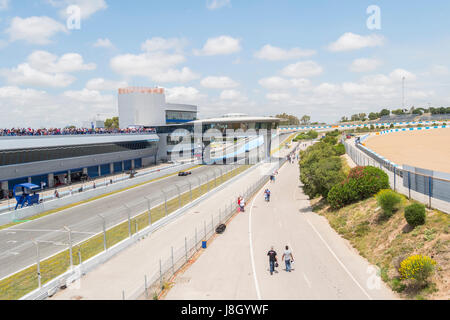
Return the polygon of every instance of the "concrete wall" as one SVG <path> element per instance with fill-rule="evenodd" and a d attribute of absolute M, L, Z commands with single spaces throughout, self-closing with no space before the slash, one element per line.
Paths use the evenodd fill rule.
<path fill-rule="evenodd" d="M 124 181 L 115 183 L 102 188 L 99 188 L 75 194 L 71 196 L 45 202 L 31 207 L 27 207 L 19 210 L 0 214 L 0 225 L 11 223 L 14 220 L 21 220 L 41 213 L 50 210 L 62 207 L 72 203 L 76 203 L 85 200 L 107 193 L 123 189 L 137 184 L 155 179 L 169 174 L 188 169 L 194 165 L 192 162 L 156 172 L 140 177 L 138 177 Z"/>
<path fill-rule="evenodd" d="M 126 128 L 133 125 L 146 126 L 162 126 L 166 124 L 165 113 L 165 95 L 160 93 L 136 92 L 132 92 L 130 93 L 123 93 L 118 95 L 119 113 L 119 124 L 120 128 Z"/>

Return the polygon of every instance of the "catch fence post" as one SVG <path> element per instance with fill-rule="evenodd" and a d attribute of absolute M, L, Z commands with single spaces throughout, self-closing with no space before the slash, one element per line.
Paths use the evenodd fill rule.
<path fill-rule="evenodd" d="M 68 238 L 69 252 L 70 268 L 73 269 L 73 261 L 72 240 L 72 236 L 71 229 L 66 226 L 64 226 L 64 228 L 68 233 Z"/>
<path fill-rule="evenodd" d="M 429 208 L 431 208 L 431 204 L 432 190 L 432 178 L 433 177 L 429 176 Z"/>
<path fill-rule="evenodd" d="M 107 249 L 107 245 L 106 230 L 106 225 L 105 218 L 101 215 L 100 214 L 98 215 L 102 220 L 103 236 L 104 251 L 108 250 Z"/>
<path fill-rule="evenodd" d="M 396 170 L 395 165 L 393 171 L 394 169 L 394 191 L 396 191 Z"/>
<path fill-rule="evenodd" d="M 151 211 L 151 200 L 147 198 L 146 197 L 148 206 L 149 218 L 149 226 L 153 225 L 152 224 Z"/>
<path fill-rule="evenodd" d="M 34 243 L 36 246 L 36 254 L 37 268 L 38 286 L 39 288 L 43 287 L 41 285 L 41 279 L 40 264 L 40 260 L 39 243 L 36 241 L 34 241 Z"/>
<path fill-rule="evenodd" d="M 189 186 L 190 198 L 190 202 L 194 201 L 193 200 L 192 190 L 192 186 L 190 181 L 187 182 L 189 182 Z"/>
<path fill-rule="evenodd" d="M 181 194 L 180 189 L 178 185 L 175 185 L 177 189 L 178 193 L 179 207 L 180 209 L 181 207 Z"/>
<path fill-rule="evenodd" d="M 165 216 L 169 215 L 168 214 L 167 205 L 167 197 L 164 191 L 162 190 L 160 191 L 163 193 L 164 199 L 165 212 Z"/>
<path fill-rule="evenodd" d="M 148 297 L 148 290 L 147 279 L 147 275 L 145 275 L 144 277 L 144 281 L 145 295 L 147 299 Z"/>
<path fill-rule="evenodd" d="M 172 272 L 173 276 L 175 274 L 174 269 L 174 254 L 173 245 L 171 248 L 171 256 L 172 268 Z"/>
<path fill-rule="evenodd" d="M 185 237 L 185 251 L 186 263 L 188 261 L 188 257 L 187 242 L 187 237 Z"/>
<path fill-rule="evenodd" d="M 161 289 L 163 288 L 162 275 L 162 263 L 161 258 L 159 262 L 160 266 L 160 285 Z"/>
<path fill-rule="evenodd" d="M 195 243 L 194 247 L 195 245 L 195 250 L 197 250 L 197 245 L 198 241 L 197 236 L 197 228 L 195 228 Z"/>
<path fill-rule="evenodd" d="M 408 171 L 408 187 L 409 195 L 409 199 L 411 199 L 411 186 L 410 175 L 410 171 Z"/>
<path fill-rule="evenodd" d="M 130 207 L 129 209 L 126 205 L 125 207 L 127 208 L 128 222 L 128 227 L 129 235 L 130 239 L 132 237 L 131 222 L 131 218 Z"/>

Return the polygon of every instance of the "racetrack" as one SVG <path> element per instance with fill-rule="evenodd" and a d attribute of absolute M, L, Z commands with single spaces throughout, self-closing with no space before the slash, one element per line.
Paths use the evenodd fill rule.
<path fill-rule="evenodd" d="M 194 182 L 200 176 L 202 183 L 206 182 L 206 173 L 210 178 L 214 176 L 214 170 L 219 170 L 218 166 L 202 166 L 192 171 L 192 175 L 185 177 L 179 177 L 175 175 L 140 186 L 61 211 L 47 216 L 0 231 L 0 279 L 36 262 L 36 249 L 31 241 L 38 238 L 47 242 L 40 242 L 40 257 L 42 259 L 68 247 L 62 243 L 67 242 L 67 234 L 56 231 L 61 230 L 66 226 L 74 230 L 86 232 L 75 234 L 73 240 L 77 242 L 88 238 L 93 233 L 101 232 L 102 228 L 98 214 L 106 216 L 106 229 L 127 218 L 124 205 L 132 206 L 137 204 L 142 207 L 133 206 L 133 209 L 142 212 L 148 208 L 144 197 L 151 199 L 154 206 L 161 198 L 161 190 L 173 190 L 176 184 L 185 184 L 190 180 Z M 220 166 L 221 170 L 231 169 L 231 165 Z M 168 194 L 169 198 L 173 195 Z"/>
<path fill-rule="evenodd" d="M 396 132 L 378 136 L 372 136 L 363 143 L 369 148 L 398 165 L 408 165 L 426 169 L 450 173 L 450 128 L 439 128 L 441 129 L 420 130 L 416 131 Z"/>

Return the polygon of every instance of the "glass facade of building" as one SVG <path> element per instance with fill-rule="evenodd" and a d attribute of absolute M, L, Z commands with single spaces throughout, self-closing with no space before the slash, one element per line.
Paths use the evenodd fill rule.
<path fill-rule="evenodd" d="M 63 147 L 53 147 L 43 148 L 7 150 L 0 151 L 0 166 L 12 165 L 35 162 L 72 158 L 85 156 L 111 153 L 127 151 L 148 149 L 152 148 L 156 150 L 157 144 L 153 142 L 141 141 L 137 141 L 133 142 L 125 142 L 85 145 L 79 145 Z"/>
<path fill-rule="evenodd" d="M 167 124 L 171 124 L 184 123 L 192 121 L 197 120 L 197 114 L 196 112 L 184 111 L 172 111 L 168 110 L 167 112 L 166 110 L 166 122 Z"/>

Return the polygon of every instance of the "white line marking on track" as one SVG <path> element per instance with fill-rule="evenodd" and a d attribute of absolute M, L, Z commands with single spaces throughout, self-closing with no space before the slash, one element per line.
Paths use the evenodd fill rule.
<path fill-rule="evenodd" d="M 353 276 L 350 272 L 341 261 L 323 238 L 317 230 L 309 220 L 310 219 L 305 218 L 308 223 L 315 232 L 319 237 L 329 251 L 334 257 L 349 276 L 354 282 L 369 299 L 369 300 L 373 300 L 371 297 L 364 289 L 359 283 Z"/>
<path fill-rule="evenodd" d="M 305 273 L 303 273 L 303 276 L 309 288 L 312 288 L 311 283 L 307 277 Z"/>
<path fill-rule="evenodd" d="M 256 199 L 256 195 L 253 200 L 250 208 L 249 217 L 249 234 L 250 252 L 251 260 L 253 275 L 255 286 L 256 291 L 258 300 L 261 300 L 261 295 L 257 278 L 256 273 L 256 271 L 254 259 L 254 255 L 252 239 L 252 218 L 251 220 L 252 214 L 252 210 L 254 203 Z"/>

